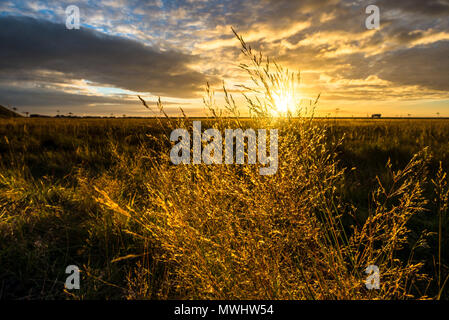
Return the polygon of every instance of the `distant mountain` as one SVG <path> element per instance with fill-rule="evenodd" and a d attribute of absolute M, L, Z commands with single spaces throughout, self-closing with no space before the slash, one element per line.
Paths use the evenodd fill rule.
<path fill-rule="evenodd" d="M 20 117 L 22 117 L 21 115 L 0 105 L 0 118 Z"/>

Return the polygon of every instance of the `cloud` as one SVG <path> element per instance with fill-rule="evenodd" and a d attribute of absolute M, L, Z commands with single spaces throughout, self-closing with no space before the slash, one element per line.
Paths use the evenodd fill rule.
<path fill-rule="evenodd" d="M 48 70 L 62 73 L 70 79 L 86 79 L 93 82 L 139 92 L 149 92 L 155 95 L 186 98 L 194 97 L 207 80 L 203 74 L 191 69 L 189 65 L 195 63 L 199 57 L 172 50 L 162 51 L 133 40 L 109 35 L 84 28 L 77 30 L 67 30 L 64 25 L 27 17 L 2 16 L 0 20 L 0 42 L 2 46 L 0 53 L 0 71 L 3 75 L 12 73 L 31 76 L 38 70 Z"/>
<path fill-rule="evenodd" d="M 393 0 L 395 1 L 387 0 L 381 0 L 376 3 L 380 6 L 389 9 L 398 9 L 402 11 L 415 13 L 425 15 L 430 15 L 434 16 L 447 15 L 449 14 L 449 0 Z"/>
<path fill-rule="evenodd" d="M 81 20 L 85 27 L 78 31 L 64 29 L 64 8 L 73 1 L 37 0 L 30 2 L 16 0 L 1 6 L 0 23 L 0 88 L 12 83 L 16 89 L 15 100 L 25 102 L 19 93 L 22 86 L 24 95 L 32 95 L 42 88 L 57 103 L 56 90 L 71 95 L 58 97 L 75 103 L 86 104 L 79 95 L 86 94 L 101 105 L 103 97 L 94 98 L 95 92 L 83 89 L 83 79 L 90 80 L 89 85 L 115 87 L 136 91 L 143 91 L 166 97 L 193 97 L 207 81 L 223 78 L 229 87 L 246 80 L 237 67 L 243 58 L 240 54 L 238 41 L 233 37 L 230 27 L 234 27 L 254 49 L 260 50 L 291 68 L 315 75 L 311 78 L 304 77 L 303 89 L 308 96 L 315 96 L 320 92 L 333 103 L 362 102 L 384 98 L 400 100 L 447 99 L 449 90 L 448 74 L 449 36 L 449 0 L 375 0 L 371 1 L 353 0 L 243 0 L 182 0 L 164 1 L 110 0 L 103 2 L 80 0 Z M 380 6 L 381 30 L 367 30 L 365 26 L 365 9 L 370 3 Z M 29 16 L 36 19 L 11 17 L 11 15 Z M 44 97 L 35 100 L 45 105 Z M 120 99 L 112 93 L 110 98 Z M 1 94 L 8 96 L 4 89 Z"/>
<path fill-rule="evenodd" d="M 70 92 L 62 90 L 58 87 L 37 86 L 31 87 L 13 86 L 0 82 L 0 90 L 1 104 L 5 106 L 16 107 L 20 112 L 24 112 L 53 115 L 59 110 L 62 114 L 66 114 L 70 112 L 77 115 L 108 115 L 112 113 L 119 115 L 125 114 L 129 115 L 148 116 L 160 115 L 156 102 L 148 98 L 145 99 L 150 108 L 150 111 L 143 107 L 137 97 L 126 95 L 102 95 L 85 92 Z M 191 108 L 188 103 L 171 102 L 163 101 L 165 111 L 171 115 L 180 115 L 179 107 L 187 108 L 192 111 L 199 111 L 194 108 Z"/>
<path fill-rule="evenodd" d="M 440 41 L 428 46 L 421 46 L 389 52 L 383 55 L 379 62 L 373 67 L 381 69 L 377 73 L 380 78 L 400 84 L 409 85 L 417 85 L 431 89 L 438 90 L 449 91 L 449 61 L 448 57 L 449 51 L 449 41 Z"/>
<path fill-rule="evenodd" d="M 8 86 L 0 86 L 0 97 L 2 97 L 2 104 L 11 106 L 32 108 L 41 106 L 50 107 L 64 106 L 66 108 L 70 108 L 100 104 L 105 104 L 124 105 L 129 104 L 138 105 L 137 98 L 133 101 L 117 97 L 102 96 L 96 95 L 89 95 L 72 93 L 46 88 L 24 88 Z"/>

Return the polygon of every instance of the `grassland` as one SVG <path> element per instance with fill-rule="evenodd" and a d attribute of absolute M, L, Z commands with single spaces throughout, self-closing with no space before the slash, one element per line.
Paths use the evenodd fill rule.
<path fill-rule="evenodd" d="M 212 88 L 207 84 L 204 103 L 211 117 L 202 126 L 221 131 L 230 128 L 277 129 L 279 134 L 278 172 L 272 176 L 259 175 L 259 165 L 174 165 L 170 160 L 170 133 L 177 128 L 192 129 L 189 117 L 156 119 L 36 119 L 21 118 L 0 120 L 0 297 L 18 299 L 93 299 L 448 299 L 448 259 L 447 212 L 449 203 L 448 162 L 449 120 L 358 120 L 313 119 L 318 98 L 306 108 L 293 99 L 301 77 L 255 51 L 235 32 L 248 62 L 240 65 L 250 81 L 240 86 L 246 101 L 245 106 L 237 106 L 233 97 L 224 86 L 225 106 L 217 106 Z M 64 291 L 65 267 L 76 264 L 82 271 L 81 290 Z M 377 290 L 367 290 L 365 269 L 372 265 L 379 267 L 380 285 Z M 239 117 L 242 107 L 247 107 L 251 116 L 248 120 Z M 160 99 L 157 106 L 161 115 L 166 114 Z M 141 98 L 144 107 L 151 109 Z"/>
<path fill-rule="evenodd" d="M 132 119 L 0 119 L 0 298 L 19 299 L 88 299 L 255 298 L 290 299 L 367 299 L 448 298 L 448 291 L 444 284 L 448 274 L 447 186 L 442 173 L 449 167 L 449 120 L 316 120 L 308 124 L 295 121 L 279 124 L 284 137 L 297 133 L 280 144 L 280 166 L 278 174 L 273 178 L 259 177 L 251 166 L 172 166 L 168 159 L 170 143 L 166 141 L 173 126 L 168 120 Z M 368 291 L 364 287 L 364 269 L 368 263 L 379 264 L 381 271 L 381 290 Z M 64 291 L 65 266 L 76 264 L 82 269 L 81 291 Z M 261 123 L 242 124 L 256 127 Z"/>

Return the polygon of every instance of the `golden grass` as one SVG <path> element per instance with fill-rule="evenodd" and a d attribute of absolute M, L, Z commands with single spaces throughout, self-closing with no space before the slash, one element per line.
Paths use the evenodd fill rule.
<path fill-rule="evenodd" d="M 129 233 L 142 238 L 158 248 L 152 255 L 154 260 L 152 266 L 139 265 L 135 277 L 151 274 L 154 263 L 164 265 L 163 282 L 156 293 L 157 298 L 175 297 L 193 299 L 386 299 L 427 298 L 426 294 L 412 296 L 417 282 L 429 280 L 421 271 L 422 263 L 413 261 L 413 249 L 408 259 L 398 259 L 398 252 L 407 245 L 409 231 L 407 225 L 411 217 L 424 211 L 428 202 L 423 195 L 423 187 L 427 179 L 426 165 L 431 157 L 427 149 L 415 155 L 403 170 L 393 171 L 390 163 L 386 164 L 391 178 L 388 185 L 378 180 L 378 187 L 372 192 L 369 216 L 361 224 L 343 222 L 347 217 L 357 222 L 358 209 L 342 200 L 339 192 L 343 183 L 345 170 L 338 167 L 337 150 L 341 142 L 330 144 L 326 142 L 326 127 L 313 121 L 313 108 L 306 118 L 292 119 L 291 115 L 304 116 L 304 109 L 298 108 L 283 118 L 274 118 L 272 110 L 276 105 L 273 91 L 292 79 L 291 72 L 255 53 L 239 36 L 245 56 L 252 62 L 243 65 L 255 87 L 244 86 L 254 95 L 245 94 L 253 118 L 247 125 L 253 128 L 279 128 L 279 171 L 272 178 L 259 175 L 256 167 L 248 165 L 233 166 L 227 165 L 172 165 L 168 159 L 169 147 L 167 143 L 151 173 L 151 177 L 144 182 L 150 200 L 147 206 L 120 206 L 103 191 L 99 190 L 98 200 L 114 212 L 126 218 Z M 219 129 L 242 126 L 240 120 L 228 116 L 239 116 L 234 100 L 224 87 L 226 106 L 219 109 L 214 103 L 212 91 L 208 85 L 205 102 L 215 120 L 209 125 Z M 365 288 L 365 268 L 373 264 L 380 266 L 381 284 L 379 291 L 370 291 Z M 148 293 L 137 280 L 130 288 L 132 297 L 147 297 Z M 167 129 L 190 126 L 188 119 L 169 120 Z M 425 241 L 421 237 L 415 246 L 425 245 Z"/>

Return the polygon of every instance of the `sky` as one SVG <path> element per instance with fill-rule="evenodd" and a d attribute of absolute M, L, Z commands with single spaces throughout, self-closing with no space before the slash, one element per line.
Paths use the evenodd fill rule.
<path fill-rule="evenodd" d="M 216 89 L 217 104 L 221 104 L 223 95 L 219 91 L 223 82 L 244 110 L 245 106 L 238 84 L 246 83 L 247 78 L 238 65 L 245 61 L 231 27 L 235 29 L 249 44 L 292 70 L 301 72 L 299 95 L 305 102 L 321 94 L 316 114 L 320 116 L 364 117 L 373 113 L 380 113 L 384 116 L 449 116 L 449 0 L 341 0 L 223 0 L 161 0 L 139 1 L 134 0 L 76 1 L 0 1 L 0 104 L 24 112 L 52 115 L 72 113 L 78 115 L 151 116 L 155 114 L 142 106 L 136 95 L 141 95 L 155 111 L 155 101 L 160 97 L 168 114 L 180 115 L 179 106 L 189 115 L 200 116 L 206 115 L 202 100 L 207 81 Z M 80 12 L 80 29 L 67 29 L 65 9 L 70 5 L 76 5 Z M 380 11 L 379 29 L 367 29 L 365 22 L 369 15 L 365 10 L 368 5 L 376 5 Z"/>

